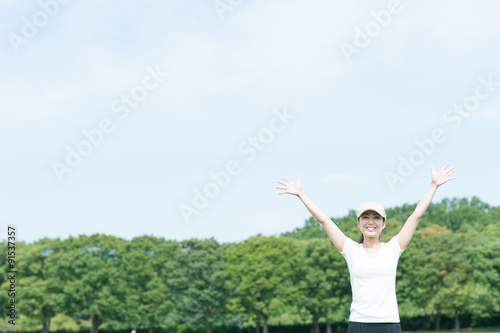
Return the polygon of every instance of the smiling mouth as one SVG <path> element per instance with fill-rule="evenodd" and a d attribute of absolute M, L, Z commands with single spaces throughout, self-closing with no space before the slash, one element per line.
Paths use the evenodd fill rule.
<path fill-rule="evenodd" d="M 376 227 L 367 227 L 366 229 L 369 231 L 375 231 L 376 229 Z"/>

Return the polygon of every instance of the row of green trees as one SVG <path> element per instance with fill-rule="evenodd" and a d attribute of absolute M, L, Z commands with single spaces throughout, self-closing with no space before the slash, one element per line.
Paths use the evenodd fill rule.
<path fill-rule="evenodd" d="M 179 242 L 151 236 L 142 236 L 129 240 L 98 234 L 65 239 L 43 239 L 31 244 L 16 243 L 16 329 L 24 331 L 76 331 L 87 328 L 96 333 L 100 328 L 108 331 L 134 328 L 148 328 L 150 333 L 162 327 L 176 327 L 179 333 L 186 326 L 204 326 L 207 333 L 218 327 L 255 327 L 257 333 L 268 333 L 270 325 L 309 325 L 318 333 L 321 325 L 329 333 L 346 326 L 351 302 L 349 275 L 344 259 L 330 242 L 320 224 L 310 218 L 303 227 L 277 237 L 256 236 L 239 243 L 220 244 L 214 239 L 192 239 Z M 500 207 L 491 207 L 476 198 L 444 200 L 430 206 L 410 244 L 402 255 L 398 265 L 396 289 L 402 322 L 416 329 L 426 329 L 440 326 L 441 318 L 454 318 L 456 329 L 462 321 L 473 326 L 500 316 Z M 382 235 L 382 241 L 387 241 L 397 234 L 416 205 L 405 205 L 387 210 L 387 226 Z M 355 212 L 351 211 L 346 217 L 331 219 L 351 238 L 357 240 L 361 233 L 356 226 Z M 8 304 L 10 283 L 7 279 L 8 264 L 4 256 L 1 263 L 0 288 L 0 304 Z M 12 329 L 6 320 L 2 323 L 4 331 Z M 6 319 L 9 309 L 2 305 L 3 314 Z M 2 252 L 8 253 L 4 242 Z"/>

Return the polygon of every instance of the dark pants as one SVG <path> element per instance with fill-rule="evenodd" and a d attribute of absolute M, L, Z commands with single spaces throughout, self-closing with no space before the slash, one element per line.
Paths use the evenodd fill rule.
<path fill-rule="evenodd" d="M 400 323 L 367 323 L 355 322 L 349 321 L 348 326 L 347 333 L 401 333 L 401 328 Z"/>

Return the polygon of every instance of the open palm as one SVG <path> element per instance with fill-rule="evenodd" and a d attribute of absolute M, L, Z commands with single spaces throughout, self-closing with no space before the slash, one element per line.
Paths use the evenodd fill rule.
<path fill-rule="evenodd" d="M 450 167 L 447 171 L 446 168 L 448 167 L 449 163 L 448 163 L 439 171 L 435 171 L 433 166 L 431 166 L 431 174 L 432 182 L 437 186 L 439 186 L 447 182 L 447 181 L 455 179 L 457 177 L 451 177 L 453 178 L 448 177 L 454 172 L 454 167 Z"/>
<path fill-rule="evenodd" d="M 290 181 L 288 178 L 284 177 L 282 178 L 285 179 L 287 183 L 280 181 L 278 181 L 278 183 L 284 185 L 282 186 L 278 186 L 275 188 L 284 190 L 284 192 L 280 192 L 279 194 L 289 194 L 298 195 L 302 190 L 301 182 L 300 179 L 300 175 L 297 175 L 297 181 L 295 182 Z"/>

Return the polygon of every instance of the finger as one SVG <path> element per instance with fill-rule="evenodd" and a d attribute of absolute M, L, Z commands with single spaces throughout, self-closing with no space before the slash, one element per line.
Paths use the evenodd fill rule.
<path fill-rule="evenodd" d="M 283 183 L 285 182 L 279 181 L 278 182 L 278 183 L 286 186 L 288 184 Z"/>
<path fill-rule="evenodd" d="M 290 192 L 285 192 L 287 191 L 283 192 L 277 193 L 281 195 L 282 194 L 286 194 Z"/>
<path fill-rule="evenodd" d="M 287 182 L 291 182 L 289 179 L 283 176 L 282 178 L 286 180 Z"/>
<path fill-rule="evenodd" d="M 447 172 L 447 176 L 448 176 L 454 173 L 455 171 L 454 170 L 450 172 L 450 171 Z"/>
<path fill-rule="evenodd" d="M 447 167 L 449 164 L 449 162 L 447 163 L 446 164 L 441 170 L 442 171 L 444 171 Z"/>
<path fill-rule="evenodd" d="M 451 177 L 453 178 L 449 178 L 448 180 L 453 180 L 457 178 L 455 177 Z"/>
<path fill-rule="evenodd" d="M 286 190 L 286 187 L 278 187 L 277 185 L 276 189 L 279 189 Z"/>
<path fill-rule="evenodd" d="M 451 168 L 446 171 L 446 172 L 450 172 L 450 171 L 454 170 L 454 167 L 451 167 Z"/>

